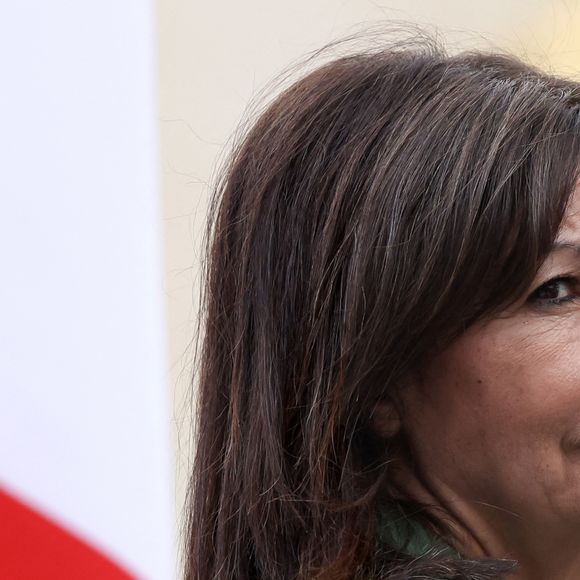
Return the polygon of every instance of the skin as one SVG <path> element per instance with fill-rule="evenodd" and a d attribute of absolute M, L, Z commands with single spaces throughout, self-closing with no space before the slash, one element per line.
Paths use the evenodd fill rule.
<path fill-rule="evenodd" d="M 405 494 L 448 511 L 455 535 L 452 543 L 464 556 L 510 558 L 520 561 L 517 580 L 577 580 L 580 576 L 580 194 L 579 187 L 573 194 L 556 242 L 568 245 L 555 248 L 538 272 L 533 284 L 525 295 L 500 316 L 473 326 L 425 369 L 421 377 L 403 393 L 403 412 L 393 415 L 393 409 L 383 409 L 382 425 L 389 430 L 403 429 L 408 436 L 415 461 L 414 467 L 400 463 L 397 479 Z M 557 281 L 536 290 L 550 280 L 564 275 L 575 277 L 577 281 Z M 568 300 L 559 304 L 549 303 L 550 298 Z"/>

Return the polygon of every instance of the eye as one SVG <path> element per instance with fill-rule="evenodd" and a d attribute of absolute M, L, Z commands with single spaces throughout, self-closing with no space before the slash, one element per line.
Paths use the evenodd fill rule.
<path fill-rule="evenodd" d="M 528 302 L 538 306 L 542 306 L 559 305 L 574 300 L 578 298 L 577 292 L 578 278 L 571 276 L 564 276 L 551 279 L 536 289 L 528 298 Z"/>

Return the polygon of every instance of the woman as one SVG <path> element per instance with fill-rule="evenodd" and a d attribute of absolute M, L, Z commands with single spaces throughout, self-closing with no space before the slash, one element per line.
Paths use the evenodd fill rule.
<path fill-rule="evenodd" d="M 266 109 L 236 149 L 216 191 L 210 222 L 205 294 L 205 330 L 200 358 L 198 429 L 189 518 L 186 575 L 189 580 L 241 579 L 501 578 L 567 580 L 580 578 L 580 190 L 577 184 L 580 155 L 580 84 L 545 74 L 509 55 L 466 52 L 451 57 L 435 42 L 426 40 L 347 55 L 326 63 L 289 87 Z"/>

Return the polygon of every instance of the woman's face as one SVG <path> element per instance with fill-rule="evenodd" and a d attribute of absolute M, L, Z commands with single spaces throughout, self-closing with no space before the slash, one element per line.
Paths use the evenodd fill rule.
<path fill-rule="evenodd" d="M 525 543 L 532 538 L 557 536 L 564 542 L 574 541 L 577 549 L 580 544 L 580 192 L 579 188 L 572 198 L 553 251 L 541 268 L 527 294 L 513 308 L 491 321 L 475 325 L 428 366 L 419 385 L 411 388 L 403 422 L 410 437 L 418 464 L 432 486 L 448 501 L 456 501 L 466 518 L 485 522 L 509 542 Z"/>

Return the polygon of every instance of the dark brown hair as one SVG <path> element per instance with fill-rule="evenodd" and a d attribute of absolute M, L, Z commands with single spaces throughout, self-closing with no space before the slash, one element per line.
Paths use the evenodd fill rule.
<path fill-rule="evenodd" d="M 527 289 L 555 237 L 578 174 L 580 155 L 579 84 L 544 73 L 508 53 L 471 50 L 450 56 L 439 42 L 424 33 L 419 39 L 391 42 L 334 58 L 287 87 L 261 114 L 234 150 L 215 187 L 208 223 L 198 369 L 195 453 L 188 516 L 185 576 L 189 580 L 248 579 L 495 578 L 515 565 L 501 560 L 439 560 L 427 555 L 414 559 L 380 542 L 376 531 L 381 511 L 398 503 L 389 490 L 393 441 L 379 433 L 371 421 L 376 403 L 394 398 L 407 376 L 476 321 L 501 311 Z"/>

